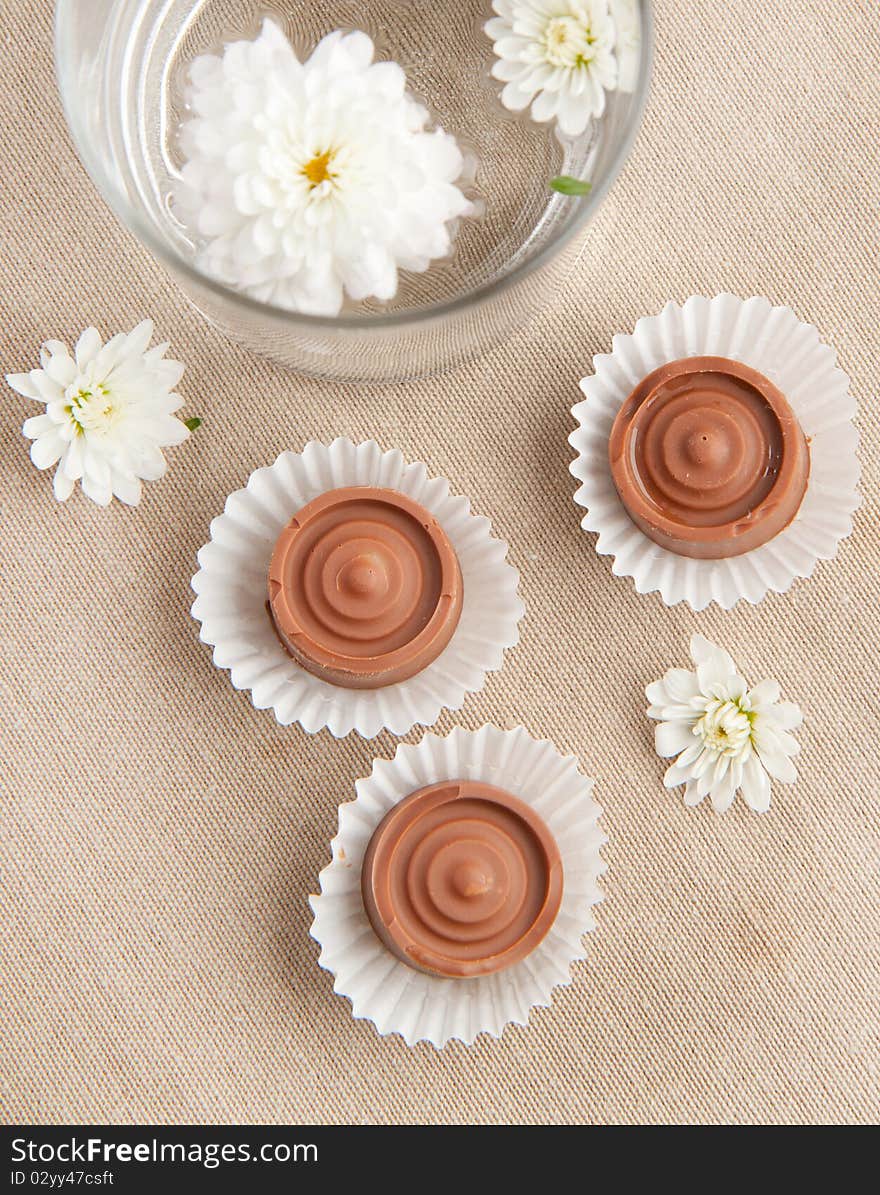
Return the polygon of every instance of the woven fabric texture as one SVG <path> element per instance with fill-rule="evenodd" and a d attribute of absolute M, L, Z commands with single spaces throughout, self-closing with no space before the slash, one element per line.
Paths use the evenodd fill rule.
<path fill-rule="evenodd" d="M 33 368 L 42 339 L 74 337 L 92 321 L 108 334 L 150 315 L 188 370 L 181 387 L 190 413 L 206 420 L 136 510 L 53 500 L 49 475 L 34 470 L 19 428 L 34 406 L 8 390 L 2 402 L 2 830 L 0 1105 L 4 1119 L 44 1122 L 872 1122 L 880 1118 L 879 680 L 880 668 L 880 427 L 876 404 L 880 280 L 878 155 L 880 34 L 873 3 L 808 0 L 657 0 L 655 80 L 644 128 L 626 169 L 593 225 L 578 270 L 538 320 L 496 352 L 448 376 L 398 387 L 355 388 L 308 381 L 253 358 L 208 328 L 100 201 L 73 152 L 54 89 L 49 0 L 4 0 L 0 9 L 1 372 Z M 189 612 L 196 553 L 228 494 L 282 450 L 339 434 L 379 440 L 451 479 L 510 545 L 528 607 L 520 645 L 481 693 L 438 727 L 521 724 L 577 756 L 603 807 L 608 870 L 588 957 L 551 1006 L 495 1042 L 409 1049 L 355 1020 L 318 964 L 307 901 L 328 858 L 339 805 L 394 739 L 336 741 L 279 727 L 214 668 Z M 834 346 L 859 398 L 863 505 L 837 559 L 761 606 L 696 614 L 635 593 L 579 529 L 567 441 L 579 378 L 616 333 L 669 300 L 726 290 L 789 304 Z M 722 818 L 664 791 L 643 686 L 686 657 L 695 629 L 728 647 L 749 679 L 773 676 L 805 712 L 797 786 L 775 786 L 771 812 L 756 817 L 740 801 Z"/>

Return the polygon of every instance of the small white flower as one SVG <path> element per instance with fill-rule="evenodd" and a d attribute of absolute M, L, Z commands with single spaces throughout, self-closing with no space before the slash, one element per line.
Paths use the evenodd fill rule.
<path fill-rule="evenodd" d="M 740 790 L 748 805 L 757 812 L 765 812 L 770 806 L 770 777 L 792 784 L 798 776 L 791 759 L 800 748 L 789 732 L 801 724 L 802 716 L 796 704 L 779 701 L 780 689 L 776 681 L 765 680 L 749 690 L 729 655 L 698 634 L 691 638 L 691 653 L 697 671 L 673 668 L 662 679 L 647 686 L 648 716 L 660 722 L 655 732 L 656 750 L 661 757 L 677 757 L 663 779 L 667 788 L 685 785 L 684 803 L 695 806 L 707 795 L 718 813 L 727 810 Z"/>
<path fill-rule="evenodd" d="M 593 117 L 601 117 L 605 108 L 605 93 L 618 87 L 618 63 L 615 54 L 615 26 L 606 0 L 492 0 L 496 17 L 487 22 L 484 29 L 493 42 L 498 61 L 493 65 L 492 76 L 506 83 L 501 96 L 503 104 L 512 111 L 521 111 L 531 105 L 532 117 L 541 123 L 555 118 L 561 132 L 572 137 L 582 134 Z"/>
<path fill-rule="evenodd" d="M 181 143 L 185 159 L 176 207 L 198 242 L 198 264 L 210 275 L 257 298 L 299 312 L 329 316 L 340 313 L 346 294 L 353 300 L 391 300 L 398 290 L 398 269 L 423 273 L 433 260 L 450 255 L 457 219 L 476 210 L 457 185 L 465 164 L 455 139 L 440 129 L 430 130 L 430 113 L 407 93 L 405 72 L 395 62 L 374 62 L 374 46 L 367 34 L 335 32 L 324 38 L 304 64 L 277 25 L 267 19 L 257 39 L 227 44 L 222 56 L 204 55 L 192 63 L 187 99 L 192 115 L 182 126 Z"/>
<path fill-rule="evenodd" d="M 114 496 L 130 506 L 139 503 L 142 480 L 158 480 L 167 469 L 161 448 L 183 442 L 191 433 L 174 414 L 183 403 L 174 390 L 184 371 L 183 365 L 164 358 L 168 343 L 149 348 L 154 324 L 146 319 L 128 334 L 120 333 L 104 345 L 95 327 L 81 333 L 73 357 L 60 341 L 46 341 L 41 350 L 41 368 L 27 373 L 6 375 L 7 383 L 22 396 L 45 404 L 45 412 L 25 421 L 22 433 L 32 441 L 30 457 L 39 470 L 57 465 L 53 483 L 56 499 L 66 501 L 79 480 L 84 493 L 99 505 L 108 506 Z"/>

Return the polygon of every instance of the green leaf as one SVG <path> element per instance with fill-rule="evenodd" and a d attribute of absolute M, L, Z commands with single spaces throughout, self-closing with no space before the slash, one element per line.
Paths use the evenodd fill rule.
<path fill-rule="evenodd" d="M 552 179 L 550 183 L 550 188 L 561 194 L 571 196 L 582 196 L 588 194 L 592 188 L 592 184 L 587 181 L 578 179 L 571 176 L 559 176 Z"/>
<path fill-rule="evenodd" d="M 185 426 L 191 433 L 204 424 L 203 423 L 203 419 L 198 417 L 194 417 L 184 421 Z"/>

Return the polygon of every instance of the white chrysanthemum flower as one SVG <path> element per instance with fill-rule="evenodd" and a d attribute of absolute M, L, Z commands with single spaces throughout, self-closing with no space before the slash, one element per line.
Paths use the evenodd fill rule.
<path fill-rule="evenodd" d="M 30 457 L 39 470 L 57 465 L 53 489 L 59 501 L 67 500 L 79 480 L 84 493 L 99 505 L 108 506 L 114 496 L 130 506 L 139 503 L 142 480 L 161 479 L 167 466 L 161 448 L 182 443 L 190 431 L 174 414 L 183 403 L 174 391 L 184 371 L 184 365 L 165 359 L 168 343 L 149 348 L 153 333 L 153 322 L 145 320 L 129 333 L 117 334 L 105 345 L 95 327 L 81 333 L 73 357 L 61 341 L 46 341 L 41 350 L 41 368 L 27 373 L 6 375 L 9 386 L 25 397 L 45 404 L 45 412 L 25 421 L 22 433 L 32 441 Z"/>
<path fill-rule="evenodd" d="M 335 32 L 324 38 L 306 63 L 300 63 L 289 41 L 270 19 L 255 40 L 229 43 L 221 56 L 205 55 L 192 64 L 187 98 L 192 114 L 183 125 L 180 142 L 186 160 L 177 194 L 178 210 L 199 244 L 199 265 L 208 274 L 257 298 L 298 312 L 333 316 L 340 312 L 345 298 L 391 300 L 398 290 L 398 269 L 419 272 L 451 252 L 456 220 L 475 209 L 457 185 L 465 163 L 455 139 L 441 129 L 429 130 L 430 113 L 407 93 L 405 73 L 395 62 L 374 62 L 374 46 L 367 34 Z"/>
<path fill-rule="evenodd" d="M 555 119 L 561 132 L 572 137 L 583 133 L 592 118 L 601 116 L 605 108 L 605 93 L 618 87 L 618 65 L 615 53 L 615 26 L 606 0 L 492 0 L 497 16 L 486 23 L 485 31 L 493 41 L 497 62 L 493 65 L 492 76 L 506 83 L 501 96 L 503 104 L 512 111 L 522 111 L 530 105 L 534 120 L 544 122 Z"/>
<path fill-rule="evenodd" d="M 757 812 L 765 812 L 770 806 L 770 776 L 789 784 L 798 777 L 791 759 L 800 747 L 789 732 L 803 720 L 797 705 L 781 701 L 778 683 L 767 679 L 749 690 L 729 654 L 697 634 L 691 640 L 691 653 L 697 671 L 673 668 L 661 680 L 647 686 L 648 716 L 660 722 L 655 732 L 656 750 L 661 757 L 678 757 L 665 775 L 666 788 L 685 785 L 684 803 L 695 806 L 707 795 L 718 813 L 728 809 L 740 789 L 748 805 Z"/>

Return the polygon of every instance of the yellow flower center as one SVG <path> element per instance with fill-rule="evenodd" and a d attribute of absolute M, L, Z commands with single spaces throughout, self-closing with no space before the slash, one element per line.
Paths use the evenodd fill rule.
<path fill-rule="evenodd" d="M 330 167 L 333 157 L 333 151 L 329 150 L 314 157 L 302 167 L 302 173 L 308 181 L 312 190 L 329 180 L 333 179 L 335 176 Z"/>
<path fill-rule="evenodd" d="M 75 425 L 77 434 L 92 431 L 105 430 L 114 423 L 120 414 L 120 410 L 114 402 L 109 390 L 102 384 L 98 384 L 92 389 L 81 388 L 70 396 L 70 402 L 67 409 Z"/>
<path fill-rule="evenodd" d="M 590 27 L 582 24 L 573 16 L 559 16 L 550 20 L 545 28 L 544 41 L 546 60 L 552 66 L 566 68 L 577 68 L 588 66 L 593 58 L 592 48 L 595 38 Z"/>
<path fill-rule="evenodd" d="M 705 747 L 717 753 L 733 756 L 737 755 L 746 747 L 751 735 L 751 720 L 748 713 L 734 700 L 713 700 L 708 706 L 705 713 L 695 724 L 694 733 L 701 738 Z"/>

